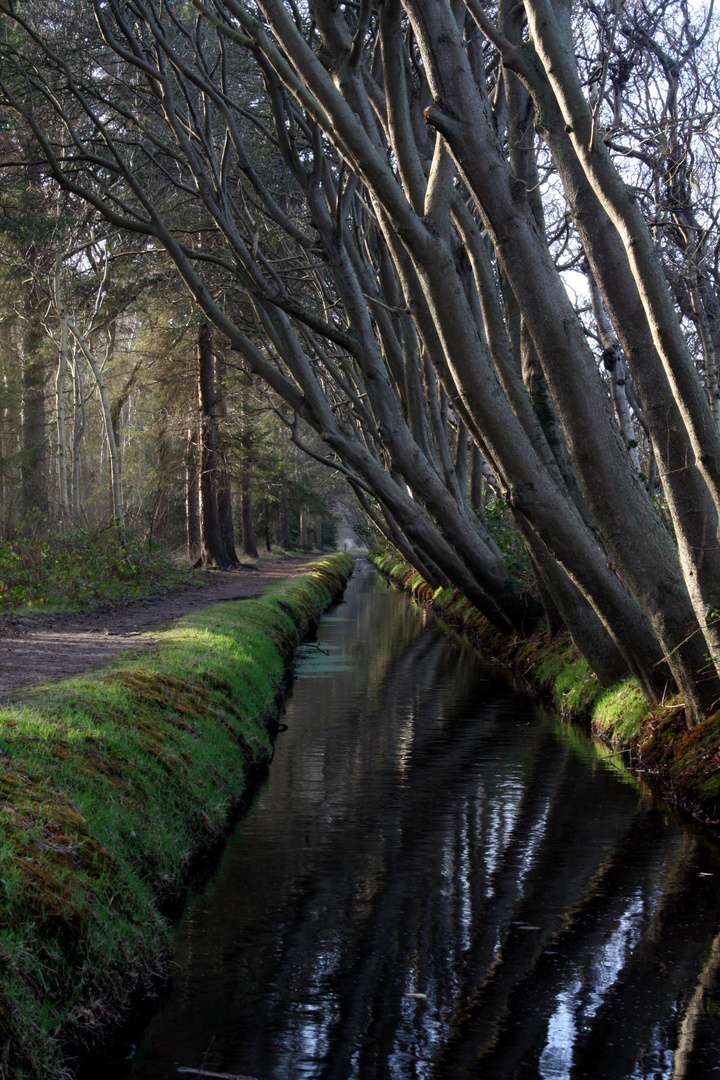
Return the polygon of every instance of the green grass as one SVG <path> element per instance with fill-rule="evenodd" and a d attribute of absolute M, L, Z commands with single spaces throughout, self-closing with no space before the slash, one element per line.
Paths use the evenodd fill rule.
<path fill-rule="evenodd" d="M 634 679 L 628 678 L 604 691 L 597 702 L 592 715 L 594 726 L 597 732 L 617 743 L 628 743 L 636 737 L 650 713 L 650 709 Z"/>
<path fill-rule="evenodd" d="M 223 833 L 231 810 L 242 794 L 246 770 L 268 758 L 272 746 L 265 722 L 274 705 L 292 650 L 311 623 L 343 585 L 353 561 L 342 553 L 317 561 L 310 571 L 268 590 L 262 598 L 212 606 L 154 634 L 159 646 L 105 670 L 33 692 L 25 701 L 0 713 L 0 1003 L 0 1076 L 49 1080 L 65 1076 L 65 1046 L 87 1047 L 124 1013 L 132 990 L 161 969 L 168 956 L 168 924 L 161 912 L 183 892 L 194 856 Z"/>

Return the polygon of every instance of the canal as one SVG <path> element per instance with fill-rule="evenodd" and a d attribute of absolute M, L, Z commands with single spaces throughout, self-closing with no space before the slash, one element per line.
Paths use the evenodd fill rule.
<path fill-rule="evenodd" d="M 720 862 L 712 842 L 679 825 L 628 776 L 617 757 L 602 758 L 587 735 L 549 715 L 493 665 L 440 630 L 431 617 L 387 585 L 369 564 L 360 563 L 341 602 L 323 619 L 315 642 L 302 648 L 269 776 L 227 846 L 219 870 L 190 903 L 177 932 L 172 990 L 125 1065 L 112 1073 L 133 1080 L 219 1075 L 267 1080 L 436 1080 L 535 1078 L 710 1078 L 720 1075 Z"/>

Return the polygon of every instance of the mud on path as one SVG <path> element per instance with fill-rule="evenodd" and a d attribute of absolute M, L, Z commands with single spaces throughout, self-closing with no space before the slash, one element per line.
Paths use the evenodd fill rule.
<path fill-rule="evenodd" d="M 51 616 L 11 614 L 0 616 L 0 702 L 4 703 L 22 696 L 22 691 L 40 683 L 69 677 L 106 662 L 122 652 L 155 645 L 155 639 L 146 631 L 156 628 L 199 608 L 218 602 L 258 596 L 266 586 L 302 572 L 312 560 L 303 554 L 270 561 L 259 560 L 256 566 L 246 566 L 230 571 L 205 571 L 205 585 L 170 592 L 143 600 L 126 602 L 90 615 Z"/>

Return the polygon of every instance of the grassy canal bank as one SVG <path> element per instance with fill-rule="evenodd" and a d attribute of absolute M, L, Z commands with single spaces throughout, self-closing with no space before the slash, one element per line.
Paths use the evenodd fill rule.
<path fill-rule="evenodd" d="M 588 720 L 595 735 L 617 748 L 628 752 L 630 764 L 640 768 L 660 795 L 714 830 L 720 826 L 720 710 L 689 732 L 686 728 L 681 704 L 672 699 L 664 706 L 650 710 L 632 677 L 604 689 L 566 632 L 551 638 L 543 627 L 527 640 L 502 636 L 461 594 L 450 588 L 433 591 L 416 571 L 393 552 L 379 552 L 370 557 L 379 570 L 416 599 L 429 606 L 442 619 L 485 648 L 551 698 L 556 709 L 565 716 Z"/>
<path fill-rule="evenodd" d="M 338 554 L 316 561 L 308 572 L 275 586 L 260 598 L 212 605 L 152 634 L 158 645 L 103 669 L 26 695 L 22 701 L 0 712 L 0 878 L 0 1078 L 56 1080 L 67 1075 L 67 1053 L 92 1045 L 123 1017 L 132 994 L 164 969 L 169 957 L 169 924 L 164 914 L 183 894 L 194 859 L 222 835 L 252 770 L 267 761 L 273 749 L 269 726 L 293 649 L 334 596 L 341 592 L 353 566 L 350 556 Z"/>

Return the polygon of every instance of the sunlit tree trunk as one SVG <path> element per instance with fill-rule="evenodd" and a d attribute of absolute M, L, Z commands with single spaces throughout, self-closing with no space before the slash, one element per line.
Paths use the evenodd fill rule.
<path fill-rule="evenodd" d="M 73 403 L 73 437 L 72 460 L 72 481 L 71 485 L 73 518 L 76 522 L 80 522 L 81 510 L 80 476 L 81 454 L 81 443 L 86 423 L 86 408 L 82 378 L 82 370 L 77 353 L 77 346 L 75 346 L 72 367 Z"/>

